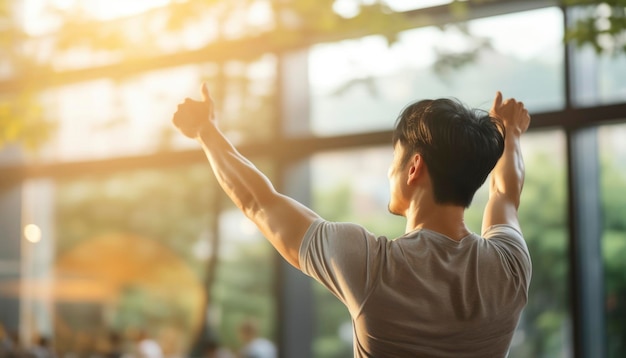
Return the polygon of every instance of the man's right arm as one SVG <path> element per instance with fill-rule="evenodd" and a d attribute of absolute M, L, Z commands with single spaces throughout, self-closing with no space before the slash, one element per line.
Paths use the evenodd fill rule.
<path fill-rule="evenodd" d="M 310 209 L 293 199 L 277 192 L 269 179 L 246 158 L 238 152 L 218 128 L 215 121 L 212 102 L 205 84 L 202 88 L 203 101 L 187 99 L 179 107 L 173 118 L 174 125 L 184 134 L 199 141 L 207 157 L 219 185 L 232 201 L 248 218 L 254 222 L 263 234 L 283 257 L 296 268 L 300 268 L 299 257 L 299 249 L 303 238 L 309 227 L 319 216 Z"/>
<path fill-rule="evenodd" d="M 491 226 L 501 224 L 508 224 L 521 231 L 518 218 L 518 210 L 524 179 L 525 172 L 520 143 L 520 137 L 528 128 L 530 121 L 530 117 L 522 102 L 518 102 L 514 99 L 502 100 L 502 94 L 498 92 L 493 104 L 490 115 L 503 121 L 505 128 L 505 145 L 503 154 L 492 171 L 489 186 L 489 198 L 483 216 L 482 230 L 483 234 Z"/>

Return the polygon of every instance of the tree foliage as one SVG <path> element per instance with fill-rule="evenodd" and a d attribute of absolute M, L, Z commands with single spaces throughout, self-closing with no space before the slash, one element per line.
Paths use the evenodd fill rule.
<path fill-rule="evenodd" d="M 607 1 L 589 0 L 564 0 L 565 5 L 575 6 L 576 11 L 572 12 L 572 23 L 567 29 L 565 36 L 565 41 L 576 43 L 577 47 L 590 46 L 599 54 L 604 53 L 616 55 L 623 55 L 626 51 L 626 0 L 611 0 Z"/>

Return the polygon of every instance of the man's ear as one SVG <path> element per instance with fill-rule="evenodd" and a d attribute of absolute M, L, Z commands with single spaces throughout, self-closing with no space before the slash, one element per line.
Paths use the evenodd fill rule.
<path fill-rule="evenodd" d="M 415 153 L 409 161 L 408 166 L 407 180 L 407 184 L 411 184 L 418 180 L 423 174 L 425 170 L 425 164 L 422 156 L 418 153 Z"/>

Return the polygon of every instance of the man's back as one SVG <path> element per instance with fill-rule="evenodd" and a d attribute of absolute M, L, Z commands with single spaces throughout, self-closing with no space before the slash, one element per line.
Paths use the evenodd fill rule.
<path fill-rule="evenodd" d="M 395 240 L 378 238 L 355 225 L 317 221 L 305 237 L 301 251 L 304 272 L 312 276 L 326 286 L 347 305 L 352 317 L 355 333 L 355 356 L 396 357 L 418 356 L 437 357 L 494 357 L 505 356 L 522 309 L 526 302 L 527 287 L 530 280 L 530 258 L 520 233 L 508 226 L 495 226 L 486 232 L 488 241 L 472 233 L 458 242 L 430 230 L 415 231 Z"/>

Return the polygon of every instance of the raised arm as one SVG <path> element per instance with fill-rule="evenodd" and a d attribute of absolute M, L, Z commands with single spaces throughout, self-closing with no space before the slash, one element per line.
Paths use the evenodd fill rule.
<path fill-rule="evenodd" d="M 277 192 L 268 178 L 249 161 L 239 153 L 236 149 L 219 130 L 214 119 L 213 103 L 206 87 L 203 83 L 202 91 L 203 101 L 195 101 L 187 98 L 184 103 L 180 104 L 173 118 L 174 125 L 186 136 L 197 139 L 202 146 L 217 180 L 224 191 L 238 208 L 250 219 L 254 222 L 263 234 L 284 258 L 296 268 L 300 268 L 298 255 L 301 242 L 304 235 L 312 222 L 319 217 L 316 213 L 294 200 Z"/>
<path fill-rule="evenodd" d="M 501 92 L 497 92 L 493 105 L 490 111 L 490 115 L 503 121 L 505 129 L 505 146 L 503 154 L 491 173 L 489 188 L 489 198 L 484 211 L 482 227 L 482 232 L 492 225 L 501 224 L 507 224 L 519 229 L 518 210 L 524 179 L 525 170 L 520 143 L 520 137 L 528 128 L 530 121 L 530 117 L 522 102 L 518 102 L 514 99 L 507 99 L 503 101 Z"/>

